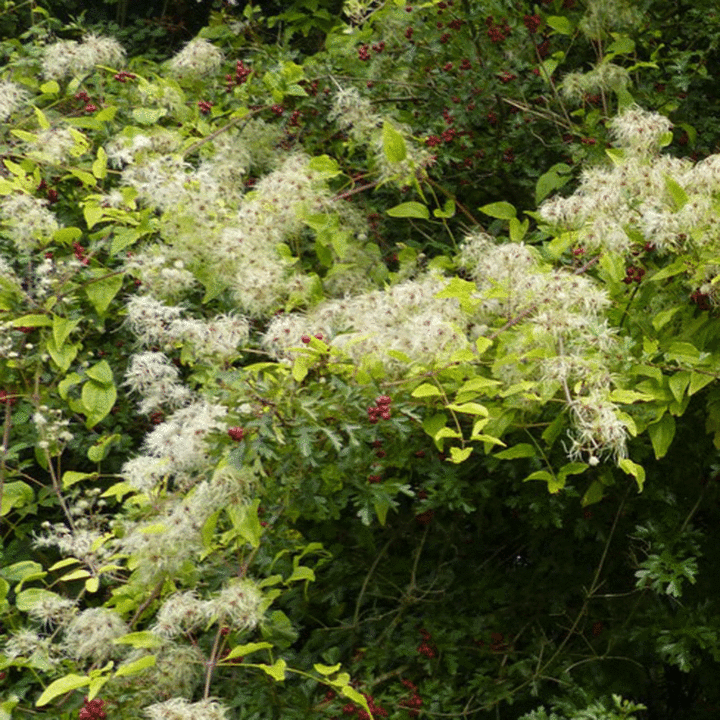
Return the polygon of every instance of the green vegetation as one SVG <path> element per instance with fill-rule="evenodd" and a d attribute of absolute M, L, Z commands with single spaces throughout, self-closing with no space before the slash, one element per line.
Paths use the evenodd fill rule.
<path fill-rule="evenodd" d="M 492 718 L 506 720 L 656 720 L 717 717 L 720 644 L 717 501 L 720 494 L 719 159 L 713 132 L 717 93 L 710 74 L 720 30 L 713 4 L 555 0 L 534 4 L 435 1 L 422 3 L 299 0 L 281 7 L 213 5 L 197 37 L 158 31 L 171 14 L 191 28 L 190 8 L 148 6 L 145 21 L 120 2 L 83 19 L 71 4 L 3 3 L 0 18 L 4 64 L 0 85 L 0 410 L 2 416 L 0 592 L 0 720 L 43 717 L 55 720 L 185 720 L 305 718 Z M 130 42 L 141 25 L 148 34 L 145 55 Z"/>

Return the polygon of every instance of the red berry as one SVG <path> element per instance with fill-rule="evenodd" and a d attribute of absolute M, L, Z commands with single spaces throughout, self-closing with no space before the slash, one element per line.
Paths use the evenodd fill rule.
<path fill-rule="evenodd" d="M 309 344 L 311 340 L 310 336 L 306 335 L 304 335 L 301 337 L 301 341 L 305 344 Z"/>
<path fill-rule="evenodd" d="M 392 402 L 391 396 L 386 395 L 382 395 L 377 397 L 375 401 L 377 406 L 389 406 Z"/>
<path fill-rule="evenodd" d="M 230 438 L 235 441 L 240 441 L 244 438 L 245 430 L 241 427 L 233 427 L 229 428 L 227 432 Z"/>

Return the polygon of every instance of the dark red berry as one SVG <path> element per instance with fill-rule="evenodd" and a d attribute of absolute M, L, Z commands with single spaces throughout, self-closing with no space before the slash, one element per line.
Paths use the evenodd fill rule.
<path fill-rule="evenodd" d="M 228 429 L 227 433 L 228 433 L 229 437 L 235 441 L 240 441 L 244 438 L 245 430 L 241 427 L 233 427 Z"/>

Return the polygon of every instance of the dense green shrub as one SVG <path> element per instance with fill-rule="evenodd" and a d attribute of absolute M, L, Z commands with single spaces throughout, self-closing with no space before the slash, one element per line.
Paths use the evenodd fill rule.
<path fill-rule="evenodd" d="M 35 25 L 26 42 L 6 41 L 7 72 L 1 83 L 0 276 L 3 543 L 0 576 L 3 690 L 0 717 L 113 718 L 429 717 L 618 718 L 715 716 L 718 651 L 716 512 L 719 436 L 716 224 L 718 159 L 675 158 L 677 125 L 630 102 L 650 87 L 656 67 L 642 65 L 653 34 L 621 3 L 562 8 L 559 0 L 504 19 L 474 5 L 345 5 L 349 25 L 305 28 L 328 33 L 325 51 L 306 56 L 302 16 L 280 18 L 287 42 L 258 43 L 259 18 L 217 13 L 202 34 L 164 63 L 126 55 L 115 39 L 74 33 L 52 43 Z M 617 65 L 596 109 L 583 97 L 578 108 L 553 93 L 539 135 L 562 128 L 595 142 L 574 145 L 572 163 L 586 162 L 573 183 L 563 138 L 540 151 L 522 128 L 523 93 L 497 75 L 528 70 L 526 89 L 549 81 L 532 72 L 540 33 L 547 33 L 549 55 L 577 70 L 586 62 Z M 447 96 L 468 91 L 469 71 L 460 68 L 467 49 L 484 91 L 461 121 L 443 119 Z M 471 129 L 489 169 L 479 176 L 458 136 L 428 143 L 449 128 Z M 498 172 L 508 147 L 524 148 L 518 176 Z M 598 83 L 594 68 L 564 84 Z M 458 20 L 447 43 L 437 33 Z"/>

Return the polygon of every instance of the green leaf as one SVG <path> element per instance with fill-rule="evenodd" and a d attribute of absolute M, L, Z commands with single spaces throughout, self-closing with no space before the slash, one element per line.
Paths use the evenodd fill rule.
<path fill-rule="evenodd" d="M 48 315 L 40 314 L 29 314 L 14 319 L 11 323 L 13 327 L 49 327 L 53 324 L 52 320 Z"/>
<path fill-rule="evenodd" d="M 117 638 L 113 639 L 113 644 L 122 645 L 129 645 L 134 648 L 138 649 L 151 649 L 159 647 L 164 643 L 163 639 L 149 631 L 136 631 Z"/>
<path fill-rule="evenodd" d="M 554 191 L 562 188 L 568 183 L 572 176 L 572 171 L 569 165 L 562 163 L 558 163 L 554 165 L 538 179 L 535 189 L 535 200 L 538 205 Z"/>
<path fill-rule="evenodd" d="M 687 262 L 683 259 L 679 258 L 667 266 L 661 269 L 649 278 L 654 282 L 664 280 L 675 275 L 685 272 L 688 268 Z"/>
<path fill-rule="evenodd" d="M 455 447 L 450 447 L 450 456 L 449 461 L 455 464 L 459 464 L 463 462 L 469 458 L 473 450 L 472 447 L 461 448 Z"/>
<path fill-rule="evenodd" d="M 46 348 L 52 359 L 59 369 L 64 372 L 68 370 L 71 364 L 77 355 L 80 346 L 77 344 L 63 344 L 61 348 L 58 348 L 53 338 L 49 338 L 46 342 Z"/>
<path fill-rule="evenodd" d="M 96 184 L 96 180 L 95 176 L 91 173 L 78 168 L 70 167 L 68 169 L 69 174 L 80 180 L 86 187 L 94 187 Z"/>
<path fill-rule="evenodd" d="M 528 443 L 520 443 L 499 452 L 494 455 L 495 458 L 502 459 L 512 459 L 532 457 L 536 457 L 536 450 L 534 446 Z"/>
<path fill-rule="evenodd" d="M 602 482 L 596 480 L 593 481 L 581 500 L 581 506 L 584 507 L 594 504 L 602 500 L 604 495 L 604 486 Z"/>
<path fill-rule="evenodd" d="M 243 657 L 259 650 L 268 649 L 273 647 L 272 643 L 266 642 L 254 642 L 236 646 L 230 650 L 229 654 L 223 657 L 223 661 L 231 660 L 238 657 Z"/>
<path fill-rule="evenodd" d="M 389 162 L 394 163 L 403 161 L 407 156 L 407 151 L 405 141 L 402 135 L 394 128 L 390 122 L 386 121 L 383 123 L 382 136 L 383 148 L 385 156 Z"/>
<path fill-rule="evenodd" d="M 114 381 L 113 374 L 109 364 L 106 360 L 102 360 L 86 370 L 86 376 L 98 383 L 104 385 L 113 385 Z"/>
<path fill-rule="evenodd" d="M 429 383 L 424 383 L 419 386 L 415 388 L 411 394 L 412 397 L 420 398 L 436 396 L 441 396 L 442 392 L 434 385 Z"/>
<path fill-rule="evenodd" d="M 525 219 L 522 223 L 516 218 L 511 218 L 509 221 L 509 233 L 511 242 L 518 243 L 522 241 L 526 234 L 529 228 L 529 219 Z"/>
<path fill-rule="evenodd" d="M 684 189 L 673 178 L 666 174 L 664 178 L 666 190 L 667 190 L 673 202 L 674 210 L 677 212 L 685 206 L 690 199 Z"/>
<path fill-rule="evenodd" d="M 62 483 L 63 489 L 66 489 L 77 483 L 86 480 L 98 478 L 98 473 L 86 473 L 74 471 L 65 471 L 62 476 Z"/>
<path fill-rule="evenodd" d="M 113 238 L 109 254 L 114 255 L 122 251 L 133 244 L 142 237 L 142 233 L 131 228 L 124 228 L 122 227 L 114 229 Z"/>
<path fill-rule="evenodd" d="M 666 325 L 681 308 L 680 306 L 675 306 L 659 312 L 653 317 L 652 324 L 655 330 L 659 330 Z"/>
<path fill-rule="evenodd" d="M 105 436 L 97 440 L 94 445 L 89 448 L 87 453 L 88 459 L 95 463 L 100 462 L 107 457 L 107 455 L 112 445 L 120 442 L 122 436 L 116 432 L 115 434 Z"/>
<path fill-rule="evenodd" d="M 126 664 L 121 665 L 114 674 L 114 677 L 124 677 L 134 675 L 150 667 L 156 666 L 156 655 L 147 655 Z"/>
<path fill-rule="evenodd" d="M 86 202 L 83 206 L 83 215 L 88 229 L 92 229 L 95 225 L 103 219 L 105 215 L 104 209 L 99 204 L 91 202 Z"/>
<path fill-rule="evenodd" d="M 308 164 L 309 168 L 319 175 L 324 179 L 330 179 L 342 173 L 342 172 L 336 160 L 327 155 L 321 155 L 312 158 Z"/>
<path fill-rule="evenodd" d="M 445 202 L 442 210 L 436 208 L 433 212 L 434 217 L 439 218 L 452 218 L 455 214 L 456 209 L 455 206 L 455 202 L 450 199 Z"/>
<path fill-rule="evenodd" d="M 674 417 L 666 412 L 659 421 L 648 426 L 647 430 L 652 444 L 656 459 L 659 459 L 665 456 L 674 438 L 676 430 L 676 423 Z"/>
<path fill-rule="evenodd" d="M 18 593 L 23 583 L 42 578 L 47 574 L 39 563 L 32 561 L 21 561 L 0 569 L 0 574 L 6 579 L 11 582 L 18 582 L 19 586 L 15 588 Z"/>
<path fill-rule="evenodd" d="M 492 345 L 494 341 L 489 338 L 481 336 L 477 338 L 476 343 L 475 343 L 478 354 L 480 355 L 484 354 Z M 488 380 L 496 385 L 500 383 L 494 380 Z M 483 380 L 487 380 L 484 377 Z"/>
<path fill-rule="evenodd" d="M 391 208 L 386 211 L 389 216 L 399 218 L 414 218 L 427 220 L 430 216 L 427 206 L 421 203 L 412 201 L 402 203 Z"/>
<path fill-rule="evenodd" d="M 638 491 L 642 492 L 645 480 L 645 469 L 640 465 L 635 463 L 628 458 L 623 458 L 618 463 L 618 465 L 625 473 L 634 477 L 638 486 Z"/>
<path fill-rule="evenodd" d="M 569 19 L 563 16 L 549 16 L 545 18 L 547 25 L 560 34 L 569 35 L 573 34 L 573 26 Z"/>
<path fill-rule="evenodd" d="M 52 602 L 60 599 L 60 596 L 53 592 L 42 588 L 29 588 L 18 593 L 16 597 L 15 603 L 18 609 L 24 612 L 28 612 L 37 605 L 44 602 Z"/>
<path fill-rule="evenodd" d="M 112 301 L 122 287 L 124 274 L 120 273 L 107 276 L 92 282 L 85 286 L 85 291 L 92 305 L 100 316 L 104 315 Z"/>
<path fill-rule="evenodd" d="M 328 666 L 318 663 L 313 665 L 313 669 L 321 675 L 326 677 L 335 673 L 341 668 L 341 663 L 332 666 Z"/>
<path fill-rule="evenodd" d="M 23 507 L 32 503 L 34 499 L 34 492 L 31 486 L 22 481 L 15 481 L 4 484 L 2 496 L 2 503 L 0 509 L 0 516 L 5 517 L 12 509 Z"/>
<path fill-rule="evenodd" d="M 80 228 L 69 226 L 71 227 L 64 227 L 60 228 L 54 232 L 53 237 L 54 242 L 68 246 L 72 245 L 72 243 L 77 241 L 82 235 Z"/>
<path fill-rule="evenodd" d="M 44 83 L 40 86 L 40 90 L 43 94 L 50 95 L 57 95 L 60 91 L 60 86 L 55 80 L 51 80 Z M 47 127 L 43 129 L 48 129 Z"/>
<path fill-rule="evenodd" d="M 516 218 L 516 210 L 514 206 L 508 202 L 500 201 L 483 206 L 479 208 L 480 212 L 492 217 L 500 219 L 508 220 Z"/>
<path fill-rule="evenodd" d="M 288 584 L 293 582 L 306 581 L 315 581 L 315 576 L 314 572 L 310 567 L 299 565 L 294 569 L 292 574 L 287 579 L 284 583 Z"/>
<path fill-rule="evenodd" d="M 652 395 L 646 393 L 633 390 L 615 389 L 610 393 L 609 398 L 611 401 L 623 404 L 632 404 L 636 402 L 649 402 L 655 399 Z"/>
<path fill-rule="evenodd" d="M 117 392 L 114 385 L 110 385 L 102 384 L 94 380 L 87 380 L 82 387 L 81 396 L 82 404 L 84 408 L 86 416 L 86 428 L 89 429 L 93 427 L 102 420 L 109 414 L 113 407 L 117 398 Z"/>
<path fill-rule="evenodd" d="M 54 315 L 53 318 L 53 337 L 57 348 L 60 349 L 69 335 L 79 324 L 81 320 L 70 320 L 66 318 Z"/>
<path fill-rule="evenodd" d="M 450 404 L 446 406 L 449 409 L 458 412 L 474 415 L 481 415 L 485 417 L 489 415 L 488 409 L 484 406 L 478 403 L 470 402 L 459 404 Z"/>
<path fill-rule="evenodd" d="M 685 370 L 676 373 L 669 378 L 668 384 L 675 399 L 678 403 L 682 402 L 687 388 L 690 381 L 691 373 L 690 371 Z"/>
<path fill-rule="evenodd" d="M 285 680 L 285 674 L 287 665 L 284 659 L 278 659 L 272 666 L 260 664 L 254 666 L 261 669 L 267 674 L 274 678 L 275 680 L 280 682 Z"/>
<path fill-rule="evenodd" d="M 374 501 L 373 505 L 376 515 L 381 526 L 385 526 L 387 514 L 391 506 L 390 498 L 386 495 L 381 495 Z"/>
<path fill-rule="evenodd" d="M 44 691 L 38 699 L 36 703 L 36 707 L 41 707 L 45 705 L 55 698 L 59 696 L 90 684 L 90 677 L 77 675 L 71 673 L 52 682 Z"/>
<path fill-rule="evenodd" d="M 234 528 L 242 538 L 254 548 L 259 546 L 262 533 L 262 528 L 258 516 L 258 510 L 260 503 L 260 499 L 255 499 L 251 504 L 235 505 L 230 506 L 226 509 Z"/>
<path fill-rule="evenodd" d="M 97 156 L 92 166 L 93 175 L 98 179 L 104 179 L 107 174 L 107 155 L 103 147 L 101 145 L 97 151 Z"/>

